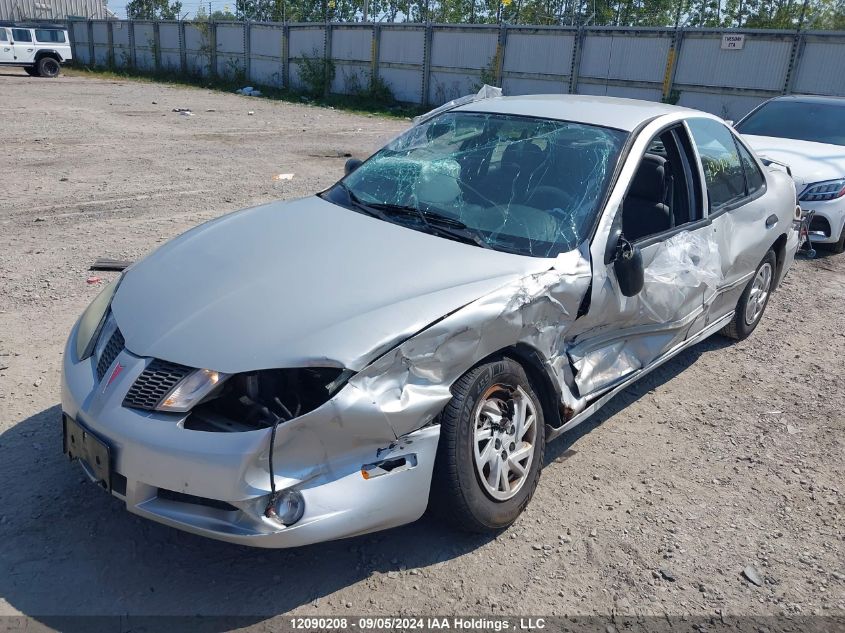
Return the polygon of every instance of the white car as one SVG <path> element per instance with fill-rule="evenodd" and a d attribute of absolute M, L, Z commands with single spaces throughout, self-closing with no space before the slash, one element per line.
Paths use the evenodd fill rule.
<path fill-rule="evenodd" d="M 777 161 L 789 167 L 794 180 L 802 209 L 816 212 L 810 227 L 813 245 L 822 245 L 836 253 L 845 252 L 845 97 L 803 96 L 793 95 L 780 97 L 767 101 L 747 115 L 735 127 L 762 158 Z"/>
<path fill-rule="evenodd" d="M 0 66 L 21 66 L 29 75 L 52 78 L 59 75 L 62 64 L 72 60 L 72 55 L 67 30 L 60 25 L 0 23 Z"/>

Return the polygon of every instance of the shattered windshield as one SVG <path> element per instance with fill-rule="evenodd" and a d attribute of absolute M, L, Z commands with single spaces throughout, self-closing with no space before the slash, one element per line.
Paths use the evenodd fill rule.
<path fill-rule="evenodd" d="M 627 134 L 613 129 L 570 122 L 496 114 L 448 112 L 407 131 L 355 170 L 328 193 L 332 201 L 386 220 L 445 237 L 499 250 L 540 257 L 553 257 L 578 246 L 588 235 Z"/>

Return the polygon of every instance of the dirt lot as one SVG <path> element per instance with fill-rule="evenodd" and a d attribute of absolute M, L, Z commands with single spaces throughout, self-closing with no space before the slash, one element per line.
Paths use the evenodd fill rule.
<path fill-rule="evenodd" d="M 56 614 L 172 615 L 219 614 L 246 616 L 258 628 L 279 614 L 542 614 L 845 615 L 845 310 L 845 256 L 797 261 L 754 336 L 736 345 L 717 336 L 689 350 L 617 398 L 591 422 L 550 445 L 538 492 L 517 524 L 494 539 L 457 534 L 429 519 L 384 533 L 296 550 L 261 551 L 209 541 L 134 517 L 90 483 L 60 453 L 59 373 L 63 342 L 74 320 L 101 287 L 87 283 L 89 265 L 97 255 L 134 260 L 195 224 L 234 209 L 274 199 L 305 196 L 340 176 L 346 155 L 364 156 L 406 126 L 407 122 L 187 88 L 79 77 L 39 80 L 12 69 L 0 74 L 0 128 L 5 149 L 0 183 L 0 401 L 0 615 L 21 613 L 45 620 Z M 747 565 L 756 567 L 765 583 L 758 588 L 740 576 Z M 193 118 L 171 112 L 174 107 L 192 108 Z M 293 180 L 272 180 L 280 173 L 295 173 Z"/>

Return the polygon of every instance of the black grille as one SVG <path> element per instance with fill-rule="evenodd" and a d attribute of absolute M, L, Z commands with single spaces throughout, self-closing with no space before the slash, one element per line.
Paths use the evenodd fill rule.
<path fill-rule="evenodd" d="M 192 368 L 158 359 L 154 359 L 141 374 L 129 390 L 123 402 L 123 406 L 150 410 L 154 410 L 164 397 L 183 379 L 194 370 Z"/>
<path fill-rule="evenodd" d="M 809 229 L 811 231 L 821 231 L 826 238 L 831 236 L 831 230 L 830 225 L 826 218 L 816 215 L 812 218 Z"/>
<path fill-rule="evenodd" d="M 106 372 L 120 352 L 122 351 L 125 345 L 125 341 L 123 336 L 119 329 L 115 329 L 104 349 L 97 363 L 97 370 L 98 380 L 102 380 Z"/>
<path fill-rule="evenodd" d="M 226 502 L 197 496 L 159 488 L 157 495 L 159 499 L 202 506 L 230 512 L 239 510 L 236 507 Z"/>

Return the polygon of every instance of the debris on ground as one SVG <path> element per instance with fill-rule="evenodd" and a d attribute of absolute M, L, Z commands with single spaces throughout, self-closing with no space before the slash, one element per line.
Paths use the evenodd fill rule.
<path fill-rule="evenodd" d="M 97 276 L 92 276 L 87 278 L 86 282 L 89 286 L 90 285 L 98 284 L 102 282 L 102 278 Z"/>
<path fill-rule="evenodd" d="M 743 570 L 742 575 L 749 581 L 755 585 L 759 587 L 763 586 L 763 581 L 760 576 L 757 570 L 753 566 L 749 565 Z"/>
<path fill-rule="evenodd" d="M 188 108 L 173 108 L 173 112 L 180 114 L 182 116 L 194 116 L 194 113 Z"/>
<path fill-rule="evenodd" d="M 254 111 L 251 110 L 246 113 L 250 116 L 254 115 Z"/>
<path fill-rule="evenodd" d="M 674 582 L 676 579 L 675 575 L 670 570 L 662 567 L 659 571 L 660 576 L 664 579 L 670 582 Z"/>
<path fill-rule="evenodd" d="M 281 174 L 274 175 L 272 179 L 275 181 L 288 181 L 293 180 L 295 174 L 291 173 L 279 173 Z"/>
<path fill-rule="evenodd" d="M 89 268 L 89 270 L 96 271 L 121 271 L 130 266 L 132 262 L 123 260 L 119 260 L 102 257 L 96 259 L 93 264 Z"/>
<path fill-rule="evenodd" d="M 246 96 L 253 96 L 258 97 L 262 95 L 261 91 L 256 89 L 251 86 L 246 87 L 242 88 L 235 91 L 238 95 L 239 94 Z"/>

